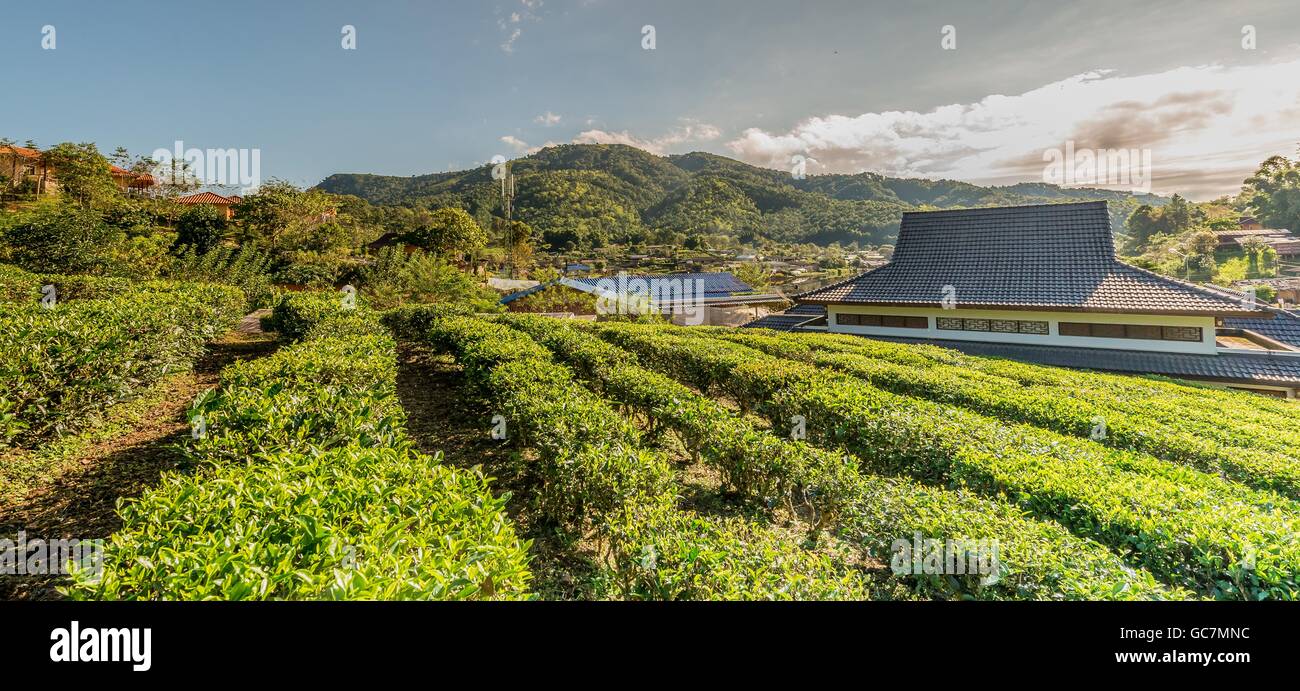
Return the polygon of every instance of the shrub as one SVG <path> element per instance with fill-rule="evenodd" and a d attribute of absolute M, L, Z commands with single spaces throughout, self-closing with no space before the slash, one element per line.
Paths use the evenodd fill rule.
<path fill-rule="evenodd" d="M 568 369 L 555 364 L 546 350 L 519 332 L 478 319 L 452 316 L 433 320 L 425 340 L 455 352 L 473 382 L 494 399 L 513 426 L 511 436 L 538 450 L 540 487 L 537 499 L 539 511 L 577 537 L 592 528 L 600 543 L 607 576 L 624 598 L 683 599 L 856 599 L 870 596 L 870 589 L 856 573 L 821 555 L 801 549 L 768 530 L 743 521 L 706 519 L 676 509 L 673 472 L 662 455 L 644 448 L 636 429 L 597 397 L 574 382 Z"/>
<path fill-rule="evenodd" d="M 162 483 L 122 508 L 123 526 L 106 548 L 103 578 L 79 572 L 68 594 L 84 599 L 515 599 L 528 596 L 527 543 L 519 541 L 481 473 L 449 468 L 411 448 L 402 431 L 403 415 L 396 397 L 394 344 L 367 309 L 343 310 L 331 294 L 293 296 L 285 310 L 304 339 L 262 360 L 239 363 L 223 373 L 223 388 L 199 400 L 191 412 L 207 432 L 187 450 L 198 471 L 190 475 L 170 474 Z M 341 322 L 355 329 L 349 333 L 331 332 Z"/>
<path fill-rule="evenodd" d="M 205 254 L 221 245 L 225 236 L 228 223 L 224 212 L 211 205 L 201 204 L 188 207 L 180 216 L 177 222 L 177 232 L 173 248 L 182 247 L 193 247 L 198 254 Z"/>
<path fill-rule="evenodd" d="M 1259 449 L 1226 446 L 1200 436 L 1202 430 L 1194 423 L 1165 422 L 1137 411 L 1118 411 L 1111 406 L 1032 387 L 1025 387 L 1009 380 L 938 363 L 923 367 L 894 363 L 863 352 L 841 351 L 828 352 L 790 339 L 754 334 L 720 334 L 716 337 L 753 347 L 772 355 L 799 360 L 845 372 L 891 392 L 954 404 L 1003 419 L 1023 422 L 1076 437 L 1089 438 L 1109 447 L 1134 450 L 1217 474 L 1254 487 L 1280 492 L 1300 499 L 1300 460 Z M 1105 425 L 1105 434 L 1097 434 L 1099 421 Z"/>
<path fill-rule="evenodd" d="M 684 443 L 720 469 L 731 486 L 760 501 L 784 500 L 795 506 L 805 506 L 813 524 L 836 527 L 841 536 L 874 558 L 889 562 L 893 541 L 919 533 L 934 539 L 993 540 L 998 545 L 1000 570 L 991 581 L 984 575 L 960 577 L 918 574 L 906 577 L 916 594 L 927 597 L 964 598 L 1118 599 L 1187 597 L 1186 591 L 1162 589 L 1148 572 L 1133 569 L 1098 543 L 1076 537 L 1052 523 L 1026 519 L 1014 505 L 937 488 L 926 488 L 914 482 L 859 473 L 847 456 L 762 432 L 713 401 L 664 376 L 635 366 L 632 354 L 588 336 L 560 321 L 516 316 L 507 322 L 525 331 L 583 371 L 614 399 L 681 435 Z"/>
<path fill-rule="evenodd" d="M 0 314 L 0 408 L 6 420 L 0 444 L 28 443 L 79 428 L 111 404 L 124 399 L 170 373 L 189 367 L 205 342 L 228 330 L 243 312 L 243 296 L 234 289 L 218 286 L 148 284 L 109 300 L 74 300 L 47 310 L 35 303 L 14 307 Z"/>
<path fill-rule="evenodd" d="M 42 295 L 40 290 L 41 284 L 39 276 L 14 266 L 0 264 L 0 301 L 7 302 L 29 303 L 38 301 Z"/>
<path fill-rule="evenodd" d="M 1130 553 L 1160 578 L 1219 598 L 1300 599 L 1300 547 L 1295 538 L 1295 506 L 1275 494 L 1248 490 L 1220 479 L 1153 459 L 1109 449 L 1028 426 L 1002 423 L 970 412 L 890 394 L 853 379 L 822 373 L 805 365 L 779 360 L 725 341 L 670 335 L 672 329 L 624 325 L 598 327 L 602 335 L 635 350 L 641 357 L 697 385 L 723 390 L 761 409 L 779 424 L 794 414 L 807 416 L 809 436 L 823 444 L 846 445 L 872 468 L 885 472 L 905 472 L 925 480 L 963 485 L 992 496 L 1006 494 L 1031 513 L 1060 521 L 1076 532 Z"/>
<path fill-rule="evenodd" d="M 272 261 L 271 256 L 250 246 L 245 246 L 238 249 L 227 247 L 219 247 L 201 255 L 192 247 L 186 247 L 178 254 L 173 257 L 164 272 L 168 277 L 180 280 L 210 282 L 236 286 L 244 292 L 251 308 L 264 308 L 273 306 L 274 290 L 271 283 L 269 269 Z"/>
<path fill-rule="evenodd" d="M 11 247 L 10 261 L 20 267 L 32 272 L 104 273 L 112 269 L 113 248 L 125 237 L 122 231 L 105 223 L 97 211 L 66 203 L 46 202 L 25 213 L 6 232 L 6 240 Z"/>

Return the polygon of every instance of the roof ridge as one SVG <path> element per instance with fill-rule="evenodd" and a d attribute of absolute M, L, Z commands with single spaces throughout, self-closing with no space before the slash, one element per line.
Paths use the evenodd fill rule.
<path fill-rule="evenodd" d="M 1086 201 L 1076 201 L 1053 203 L 1030 204 L 999 206 L 963 207 L 931 210 L 904 211 L 902 215 L 964 213 L 1035 208 L 1056 207 L 1078 207 L 1096 205 L 1108 206 L 1108 200 L 1090 200 Z"/>

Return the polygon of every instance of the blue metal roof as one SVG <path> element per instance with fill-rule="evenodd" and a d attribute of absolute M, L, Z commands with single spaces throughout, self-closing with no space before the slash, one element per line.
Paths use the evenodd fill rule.
<path fill-rule="evenodd" d="M 558 283 L 560 280 L 554 280 L 508 294 L 504 296 L 499 300 L 499 304 L 507 304 L 514 301 L 528 296 Z"/>
<path fill-rule="evenodd" d="M 702 289 L 705 297 L 727 297 L 733 294 L 753 292 L 753 288 L 737 278 L 729 272 L 696 272 L 653 275 L 626 275 L 627 280 L 688 280 L 702 282 Z M 571 280 L 596 288 L 600 281 L 618 281 L 618 276 L 608 277 L 575 278 Z"/>

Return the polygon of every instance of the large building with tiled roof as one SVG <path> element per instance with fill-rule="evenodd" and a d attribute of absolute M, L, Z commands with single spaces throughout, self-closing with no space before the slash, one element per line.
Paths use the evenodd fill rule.
<path fill-rule="evenodd" d="M 796 296 L 801 306 L 747 325 L 781 330 L 826 331 L 902 341 L 933 343 L 976 354 L 1000 356 L 1054 365 L 1187 378 L 1293 397 L 1300 388 L 1300 316 L 1257 304 L 1241 293 L 1182 282 L 1123 263 L 1116 258 L 1105 202 L 905 213 L 891 263 L 844 281 Z"/>

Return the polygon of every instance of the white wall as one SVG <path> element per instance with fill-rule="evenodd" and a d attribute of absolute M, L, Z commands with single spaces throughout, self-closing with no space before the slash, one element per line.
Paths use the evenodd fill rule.
<path fill-rule="evenodd" d="M 1215 354 L 1215 317 L 1027 311 L 890 307 L 861 305 L 828 305 L 828 330 L 837 333 L 992 342 L 1168 352 Z M 1073 322 L 1201 327 L 1203 339 L 1199 342 L 1112 338 L 1059 336 L 1058 323 Z M 1049 333 L 1045 335 L 1000 333 L 936 329 L 936 317 L 1048 321 Z M 835 314 L 850 314 L 926 316 L 929 324 L 926 329 L 838 325 Z"/>

